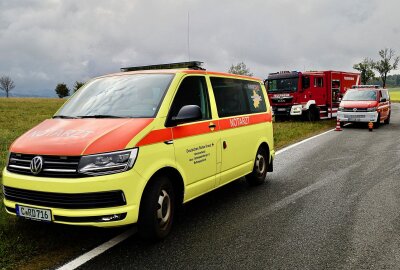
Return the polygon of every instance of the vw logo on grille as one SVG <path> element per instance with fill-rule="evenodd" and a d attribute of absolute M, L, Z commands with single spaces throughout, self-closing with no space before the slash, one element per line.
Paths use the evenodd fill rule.
<path fill-rule="evenodd" d="M 356 112 L 357 110 L 357 108 L 353 108 L 353 111 Z"/>
<path fill-rule="evenodd" d="M 40 156 L 35 156 L 31 161 L 30 165 L 30 169 L 33 174 L 36 175 L 40 173 L 42 171 L 43 167 L 43 158 Z"/>

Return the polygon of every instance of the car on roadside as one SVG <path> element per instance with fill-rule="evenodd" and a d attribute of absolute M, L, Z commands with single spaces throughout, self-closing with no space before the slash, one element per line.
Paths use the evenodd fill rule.
<path fill-rule="evenodd" d="M 340 121 L 340 125 L 342 126 L 346 123 L 354 123 L 363 122 L 367 123 L 372 122 L 374 128 L 379 128 L 381 123 L 389 124 L 391 115 L 391 105 L 389 91 L 386 89 L 373 85 L 361 85 L 357 86 L 354 86 L 349 90 L 346 93 L 340 103 L 337 116 L 337 120 Z"/>
<path fill-rule="evenodd" d="M 271 109 L 262 79 L 225 73 L 211 72 L 201 68 L 201 62 L 189 62 L 137 67 L 121 68 L 122 72 L 99 77 L 87 83 L 75 93 L 51 119 L 46 120 L 21 136 L 11 145 L 6 166 L 3 173 L 3 188 L 5 209 L 9 214 L 28 219 L 65 224 L 106 227 L 137 224 L 140 235 L 149 239 L 161 239 L 169 235 L 177 206 L 244 176 L 250 184 L 257 185 L 264 182 L 268 171 L 273 171 L 274 145 Z"/>

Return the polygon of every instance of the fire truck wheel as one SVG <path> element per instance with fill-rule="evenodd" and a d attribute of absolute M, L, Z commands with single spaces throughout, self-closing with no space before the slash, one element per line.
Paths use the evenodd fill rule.
<path fill-rule="evenodd" d="M 308 111 L 307 112 L 306 116 L 308 121 L 313 122 L 319 120 L 319 110 L 315 107 L 310 107 Z"/>
<path fill-rule="evenodd" d="M 390 122 L 390 113 L 389 113 L 387 118 L 384 122 L 385 124 L 389 124 Z"/>
<path fill-rule="evenodd" d="M 253 170 L 250 174 L 246 175 L 246 181 L 247 181 L 249 185 L 259 185 L 265 182 L 266 175 L 267 175 L 269 160 L 269 153 L 262 147 L 260 147 L 257 152 L 254 164 Z"/>
<path fill-rule="evenodd" d="M 378 114 L 377 121 L 373 123 L 373 125 L 374 129 L 378 129 L 380 125 L 380 114 Z"/>
<path fill-rule="evenodd" d="M 156 176 L 149 184 L 146 188 L 141 202 L 139 214 L 138 226 L 138 230 L 140 237 L 146 240 L 153 241 L 161 240 L 167 236 L 171 229 L 173 221 L 175 209 L 175 201 L 174 190 L 170 180 L 164 176 Z"/>

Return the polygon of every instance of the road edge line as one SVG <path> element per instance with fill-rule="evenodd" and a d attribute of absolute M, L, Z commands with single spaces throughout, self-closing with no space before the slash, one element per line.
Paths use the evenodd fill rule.
<path fill-rule="evenodd" d="M 322 136 L 335 130 L 336 129 L 332 129 L 327 131 L 326 131 L 322 133 L 316 135 L 303 140 L 288 146 L 280 150 L 276 151 L 275 155 L 277 155 L 287 151 L 299 145 L 314 139 L 318 137 Z"/>
<path fill-rule="evenodd" d="M 94 258 L 123 241 L 132 236 L 136 232 L 136 228 L 132 228 L 118 235 L 110 240 L 87 252 L 67 263 L 56 269 L 59 270 L 73 270 L 81 266 L 90 260 Z M 316 135 L 303 140 L 288 146 L 276 152 L 275 155 L 277 155 L 287 151 L 299 145 L 316 138 L 331 132 L 335 130 L 332 129 Z"/>
<path fill-rule="evenodd" d="M 120 234 L 104 243 L 93 249 L 83 254 L 58 268 L 56 269 L 59 270 L 72 270 L 77 268 L 81 266 L 90 260 L 103 253 L 109 249 L 120 243 L 125 240 L 131 236 L 136 232 L 136 228 L 131 228 L 126 231 Z"/>

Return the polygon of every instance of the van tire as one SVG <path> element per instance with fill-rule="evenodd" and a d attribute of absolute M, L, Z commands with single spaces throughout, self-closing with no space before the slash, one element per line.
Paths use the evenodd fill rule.
<path fill-rule="evenodd" d="M 156 176 L 149 184 L 146 188 L 141 202 L 139 214 L 138 227 L 139 236 L 143 239 L 150 241 L 156 241 L 164 239 L 170 233 L 173 223 L 175 208 L 175 197 L 173 185 L 167 177 L 163 176 Z"/>
<path fill-rule="evenodd" d="M 380 114 L 379 112 L 377 119 L 377 121 L 373 123 L 373 127 L 374 129 L 378 129 L 380 125 Z"/>
<path fill-rule="evenodd" d="M 262 147 L 260 147 L 257 152 L 254 163 L 253 170 L 250 174 L 246 175 L 246 180 L 248 184 L 254 186 L 259 185 L 265 182 L 265 180 L 267 173 L 269 165 L 269 153 Z"/>
<path fill-rule="evenodd" d="M 389 112 L 387 119 L 384 120 L 384 124 L 390 124 L 390 114 Z"/>

